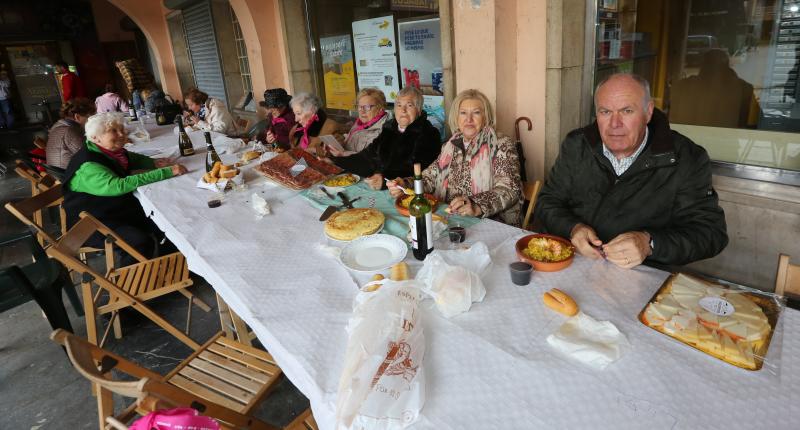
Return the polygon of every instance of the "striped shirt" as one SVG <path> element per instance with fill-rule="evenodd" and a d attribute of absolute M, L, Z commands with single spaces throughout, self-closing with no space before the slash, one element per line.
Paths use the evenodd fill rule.
<path fill-rule="evenodd" d="M 649 133 L 649 130 L 646 126 L 644 138 L 636 151 L 632 154 L 630 156 L 619 159 L 609 150 L 607 146 L 603 142 L 603 153 L 610 162 L 617 176 L 621 176 L 635 161 L 643 150 L 645 148 Z"/>

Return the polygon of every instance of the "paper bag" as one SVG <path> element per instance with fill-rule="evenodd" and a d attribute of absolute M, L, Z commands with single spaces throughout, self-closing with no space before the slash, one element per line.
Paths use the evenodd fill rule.
<path fill-rule="evenodd" d="M 397 282 L 386 280 L 381 288 L 371 292 L 361 291 L 356 298 L 353 314 L 347 326 L 349 337 L 343 369 L 339 384 L 336 409 L 336 429 L 404 429 L 416 421 L 425 401 L 425 379 L 423 364 L 425 341 L 418 308 L 421 297 L 419 285 L 416 281 Z"/>
<path fill-rule="evenodd" d="M 423 291 L 434 299 L 437 308 L 444 317 L 449 318 L 469 310 L 473 302 L 481 302 L 485 296 L 486 292 L 481 276 L 491 264 L 491 260 L 488 249 L 484 243 L 478 242 L 466 250 L 435 251 L 426 257 L 424 265 L 417 274 L 416 279 L 424 284 Z"/>

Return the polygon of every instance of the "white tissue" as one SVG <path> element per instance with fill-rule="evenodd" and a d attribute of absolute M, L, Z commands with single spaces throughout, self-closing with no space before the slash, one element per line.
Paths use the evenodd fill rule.
<path fill-rule="evenodd" d="M 487 291 L 480 277 L 492 263 L 487 246 L 482 242 L 478 242 L 467 250 L 435 251 L 426 257 L 424 265 L 417 274 L 416 279 L 424 284 L 423 291 L 434 299 L 437 308 L 444 317 L 449 318 L 469 310 L 472 303 L 482 301 Z"/>
<path fill-rule="evenodd" d="M 556 350 L 583 363 L 600 370 L 604 369 L 610 364 L 618 360 L 629 346 L 627 339 L 617 328 L 614 324 L 608 321 L 598 321 L 580 311 L 578 314 L 570 318 L 555 332 L 547 337 L 547 342 Z"/>
<path fill-rule="evenodd" d="M 326 245 L 321 243 L 317 243 L 316 246 L 317 249 L 324 254 L 330 257 L 338 260 L 341 253 L 341 248 L 333 246 Z"/>
<path fill-rule="evenodd" d="M 271 213 L 270 207 L 266 200 L 254 192 L 251 197 L 252 203 L 251 203 L 253 208 L 256 212 L 259 218 L 260 218 Z"/>

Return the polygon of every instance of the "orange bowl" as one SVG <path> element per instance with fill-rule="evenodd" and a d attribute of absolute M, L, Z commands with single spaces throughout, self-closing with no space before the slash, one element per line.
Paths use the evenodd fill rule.
<path fill-rule="evenodd" d="M 397 198 L 395 202 L 395 206 L 399 214 L 403 216 L 409 216 L 408 208 L 402 206 L 402 200 L 406 197 L 404 195 Z M 435 212 L 438 204 L 438 200 L 431 194 L 425 192 L 425 197 L 431 202 L 432 206 L 432 212 Z"/>
<path fill-rule="evenodd" d="M 567 240 L 560 237 L 547 234 L 531 234 L 523 237 L 517 241 L 515 246 L 517 255 L 520 261 L 526 262 L 532 265 L 536 271 L 547 272 L 553 272 L 562 270 L 570 266 L 573 261 L 575 254 L 575 247 Z M 556 262 L 548 262 L 540 261 L 530 258 L 522 252 L 527 247 L 529 242 L 535 238 L 546 238 L 555 240 L 572 249 L 573 252 L 571 256 L 563 260 Z"/>

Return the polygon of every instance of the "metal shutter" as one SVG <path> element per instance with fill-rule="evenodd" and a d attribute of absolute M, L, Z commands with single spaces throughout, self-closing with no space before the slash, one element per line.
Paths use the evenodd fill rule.
<path fill-rule="evenodd" d="M 218 99 L 227 104 L 227 98 L 213 22 L 210 1 L 207 0 L 183 9 L 184 26 L 197 88 L 213 97 Z"/>

